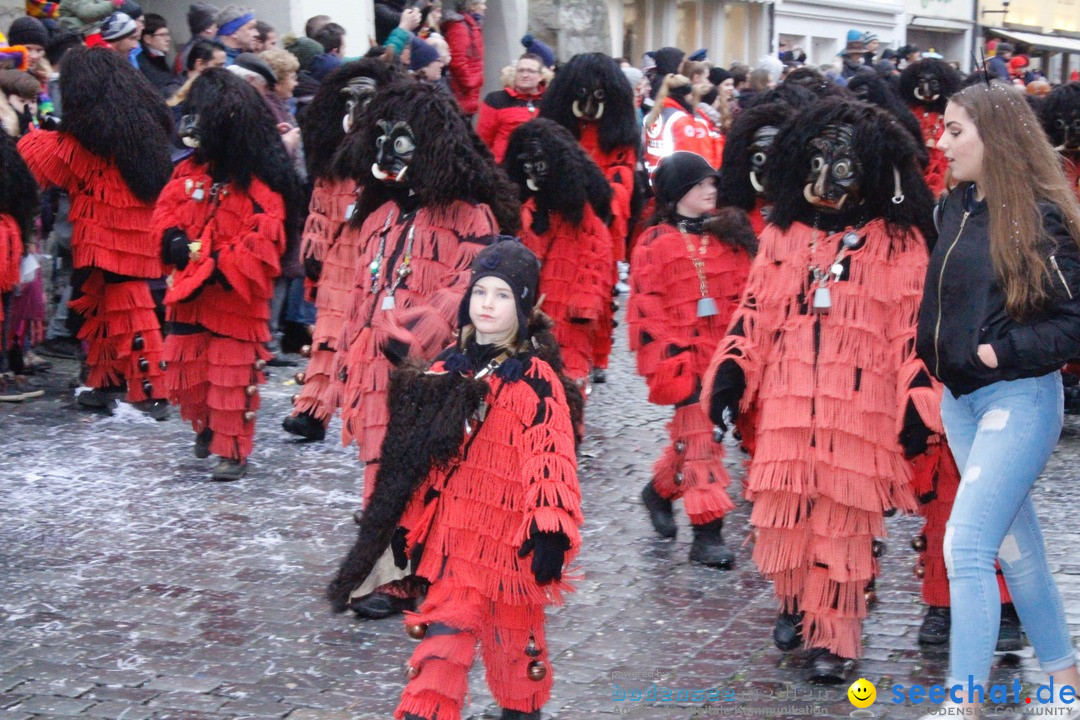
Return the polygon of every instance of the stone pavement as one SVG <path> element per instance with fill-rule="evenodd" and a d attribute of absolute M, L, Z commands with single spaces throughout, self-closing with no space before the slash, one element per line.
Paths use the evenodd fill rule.
<path fill-rule="evenodd" d="M 360 501 L 359 471 L 354 453 L 333 443 L 299 444 L 279 430 L 293 392 L 290 369 L 275 369 L 265 390 L 249 477 L 232 485 L 209 482 L 212 461 L 193 458 L 191 431 L 176 417 L 158 424 L 130 411 L 109 418 L 78 412 L 64 383 L 75 368 L 67 364 L 52 373 L 46 399 L 0 409 L 0 720 L 95 718 L 208 720 L 250 718 L 345 720 L 390 717 L 404 683 L 403 665 L 414 645 L 397 620 L 370 622 L 331 614 L 320 593 L 355 534 L 351 514 Z M 560 720 L 619 715 L 640 718 L 850 716 L 846 688 L 816 688 L 801 682 L 800 656 L 779 653 L 769 639 L 775 611 L 769 585 L 754 570 L 747 547 L 739 549 L 739 568 L 727 573 L 688 564 L 689 530 L 684 516 L 676 541 L 659 540 L 652 532 L 637 496 L 663 443 L 669 410 L 648 405 L 621 332 L 607 383 L 596 387 L 587 406 L 588 436 L 581 450 L 581 483 L 586 521 L 578 591 L 548 617 L 556 688 L 546 711 Z M 889 703 L 891 685 L 942 682 L 946 667 L 946 651 L 923 652 L 915 641 L 921 614 L 909 540 L 919 525 L 918 519 L 893 517 L 878 602 L 866 627 L 866 655 L 855 671 L 878 686 L 877 718 L 915 718 L 928 709 Z M 1080 532 L 1076 518 L 1080 422 L 1069 417 L 1063 439 L 1035 493 L 1053 566 L 1063 593 L 1074 638 L 1080 637 Z M 1026 693 L 1045 680 L 1029 649 L 998 659 L 992 682 L 1023 681 Z M 616 693 L 652 685 L 689 691 L 683 702 L 615 701 Z M 470 717 L 497 716 L 478 662 L 471 676 Z M 736 548 L 747 532 L 748 505 L 742 501 L 724 531 Z M 730 445 L 729 469 L 741 479 L 741 453 Z M 707 690 L 722 701 L 703 702 Z"/>

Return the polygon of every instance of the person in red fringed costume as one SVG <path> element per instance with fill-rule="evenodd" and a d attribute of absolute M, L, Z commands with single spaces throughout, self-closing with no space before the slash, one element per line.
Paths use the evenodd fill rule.
<path fill-rule="evenodd" d="M 335 376 L 342 384 L 343 443 L 357 442 L 364 466 L 364 504 L 374 491 L 381 447 L 388 419 L 387 396 L 391 368 L 408 358 L 432 359 L 454 336 L 457 308 L 468 285 L 469 267 L 474 256 L 499 228 L 514 233 L 521 222 L 517 193 L 451 100 L 435 87 L 408 80 L 393 83 L 377 94 L 362 114 L 359 131 L 350 133 L 335 158 L 334 174 L 355 178 L 361 191 L 357 208 L 343 232 L 356 235 L 347 241 L 361 249 L 335 362 Z M 367 617 L 386 617 L 411 605 L 416 591 L 397 585 L 377 585 L 382 578 L 375 573 L 370 587 L 357 587 L 353 610 Z M 386 581 L 400 580 L 400 573 L 388 572 Z"/>
<path fill-rule="evenodd" d="M 584 387 L 592 366 L 594 336 L 600 331 L 601 319 L 608 310 L 611 299 L 607 274 L 611 266 L 612 243 L 606 222 L 610 217 L 612 192 L 603 173 L 565 128 L 550 120 L 537 119 L 519 127 L 511 134 L 503 166 L 525 200 L 522 209 L 522 241 L 541 261 L 540 290 L 544 312 L 554 320 L 554 334 L 560 346 L 566 374 Z"/>
<path fill-rule="evenodd" d="M 355 275 L 361 248 L 353 243 L 357 236 L 343 231 L 351 218 L 358 200 L 356 180 L 350 177 L 334 175 L 332 164 L 333 155 L 379 87 L 388 83 L 393 71 L 382 59 L 370 58 L 347 64 L 327 77 L 300 120 L 302 138 L 309 177 L 314 178 L 314 185 L 302 238 L 301 255 L 305 267 L 308 296 L 316 305 L 317 313 L 309 351 L 309 360 L 303 372 L 304 384 L 294 402 L 294 411 L 282 423 L 286 431 L 312 441 L 323 441 L 326 427 L 339 407 L 341 386 L 332 377 L 334 358 Z"/>
<path fill-rule="evenodd" d="M 691 561 L 731 570 L 736 556 L 722 541 L 723 516 L 735 507 L 726 491 L 731 479 L 723 465 L 722 435 L 698 403 L 703 375 L 742 295 L 757 242 L 744 211 L 732 208 L 715 213 L 717 174 L 704 157 L 680 150 L 661 161 L 653 180 L 658 209 L 635 246 L 631 264 L 631 293 L 628 311 L 631 350 L 637 352 L 637 368 L 649 386 L 649 402 L 676 407 L 668 428 L 670 444 L 653 467 L 653 477 L 641 493 L 655 531 L 665 538 L 676 536 L 672 500 L 682 499 L 695 536 L 689 554 Z"/>
<path fill-rule="evenodd" d="M 236 480 L 244 476 L 253 443 L 256 411 L 259 406 L 258 385 L 266 381 L 262 370 L 270 356 L 263 344 L 270 340 L 269 323 L 270 304 L 288 229 L 299 224 L 302 197 L 299 182 L 272 119 L 256 92 L 246 83 L 223 69 L 210 69 L 198 77 L 189 93 L 189 113 L 180 123 L 180 136 L 195 154 L 178 165 L 159 200 L 153 219 L 154 236 L 161 239 L 163 260 L 176 269 L 165 298 L 170 329 L 165 345 L 167 390 L 171 401 L 180 406 L 182 418 L 193 424 L 196 457 L 221 456 L 211 478 L 220 481 Z"/>
<path fill-rule="evenodd" d="M 327 593 L 336 611 L 345 611 L 351 589 L 390 547 L 399 566 L 410 565 L 432 584 L 419 612 L 406 614 L 406 632 L 421 641 L 406 666 L 409 680 L 394 716 L 400 720 L 458 720 L 468 691 L 467 678 L 478 644 L 482 649 L 488 687 L 502 710 L 500 720 L 538 720 L 552 688 L 544 606 L 561 602 L 562 593 L 572 589 L 562 578 L 563 568 L 578 554 L 582 521 L 571 415 L 559 374 L 544 358 L 559 351 L 534 311 L 540 277 L 538 259 L 515 238 L 501 238 L 475 256 L 467 295 L 461 300 L 459 341 L 441 354 L 428 372 L 409 366 L 396 371 L 390 398 L 390 421 L 376 487 L 354 544 Z"/>
<path fill-rule="evenodd" d="M 946 174 L 948 167 L 946 156 L 935 146 L 944 129 L 943 113 L 949 98 L 963 86 L 963 79 L 959 72 L 945 61 L 934 58 L 924 58 L 907 66 L 900 75 L 899 85 L 902 98 L 919 122 L 922 132 L 922 137 L 929 156 L 925 169 L 925 179 L 935 197 L 946 189 Z"/>
<path fill-rule="evenodd" d="M 66 191 L 71 199 L 72 247 L 74 271 L 71 307 L 83 320 L 77 337 L 88 344 L 86 390 L 77 395 L 78 404 L 85 408 L 109 410 L 126 389 L 126 399 L 158 420 L 166 419 L 168 408 L 161 385 L 162 336 L 147 280 L 163 276 L 159 244 L 150 232 L 154 204 L 171 171 L 169 144 L 173 118 L 158 94 L 126 60 L 108 49 L 79 47 L 66 56 L 60 87 L 64 100 L 64 121 L 60 131 L 32 131 L 19 141 L 19 150 L 41 187 L 56 186 Z"/>
<path fill-rule="evenodd" d="M 33 237 L 34 216 L 40 206 L 36 181 L 18 152 L 13 138 L 0 128 L 0 397 L 6 402 L 17 402 L 41 395 L 40 391 L 30 389 L 19 375 L 18 360 L 10 359 L 10 352 L 18 346 L 14 341 L 12 330 L 9 326 L 7 309 L 13 292 L 20 284 L 20 266 L 25 250 Z"/>
<path fill-rule="evenodd" d="M 607 291 L 611 296 L 616 280 L 616 262 L 626 260 L 632 197 L 634 193 L 635 172 L 641 140 L 634 100 L 634 92 L 618 65 L 612 58 L 602 53 L 585 53 L 576 55 L 559 70 L 544 96 L 539 117 L 555 121 L 570 131 L 605 174 L 614 193 L 611 204 L 612 216 L 609 226 L 613 248 Z M 615 306 L 611 302 L 602 317 L 599 330 L 594 336 L 593 359 L 595 382 L 604 382 L 613 340 Z"/>
<path fill-rule="evenodd" d="M 1038 114 L 1043 127 L 1051 143 L 1062 157 L 1067 177 L 1074 191 L 1080 197 L 1080 82 L 1074 82 L 1054 88 L 1038 106 Z"/>
<path fill-rule="evenodd" d="M 797 114 L 775 138 L 767 168 L 769 198 L 775 201 L 741 303 L 705 377 L 701 401 L 715 424 L 734 416 L 752 453 L 745 495 L 753 501 L 754 561 L 771 581 L 782 608 L 773 636 L 779 648 L 790 651 L 803 642 L 808 650 L 807 677 L 811 682 L 842 683 L 861 650 L 861 629 L 867 610 L 866 586 L 875 574 L 874 539 L 885 534 L 884 513 L 893 509 L 915 511 L 910 458 L 925 452 L 930 438 L 941 433 L 937 390 L 914 353 L 913 339 L 928 257 L 928 242 L 935 237 L 931 196 L 916 161 L 918 143 L 891 115 L 864 103 L 829 99 Z"/>

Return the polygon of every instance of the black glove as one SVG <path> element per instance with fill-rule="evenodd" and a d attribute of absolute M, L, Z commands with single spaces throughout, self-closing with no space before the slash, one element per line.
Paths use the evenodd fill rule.
<path fill-rule="evenodd" d="M 230 291 L 234 289 L 226 276 L 221 269 L 219 263 L 219 253 L 216 251 L 209 256 L 214 260 L 215 265 L 214 269 L 208 281 L 209 282 L 215 282 L 221 285 L 225 290 Z"/>
<path fill-rule="evenodd" d="M 181 229 L 174 227 L 166 230 L 163 236 L 162 245 L 162 259 L 164 263 L 173 265 L 180 270 L 185 269 L 190 259 L 189 238 Z"/>
<path fill-rule="evenodd" d="M 570 541 L 564 533 L 558 532 L 539 531 L 533 522 L 529 537 L 522 545 L 518 552 L 518 557 L 525 558 L 531 551 L 533 555 L 531 569 L 538 584 L 542 584 L 561 579 L 565 554 L 570 546 Z"/>
<path fill-rule="evenodd" d="M 322 261 L 318 260 L 313 256 L 308 256 L 303 259 L 304 270 L 306 278 L 314 282 L 318 281 L 320 279 L 323 266 Z"/>
<path fill-rule="evenodd" d="M 403 570 L 407 568 L 409 559 L 406 548 L 406 539 L 407 531 L 405 527 L 398 526 L 395 531 L 391 539 L 390 545 L 393 555 L 395 566 Z"/>
<path fill-rule="evenodd" d="M 381 346 L 381 350 L 383 354 L 390 362 L 395 367 L 400 365 L 408 356 L 409 352 L 409 348 L 408 344 L 400 340 L 391 337 L 386 343 Z"/>
<path fill-rule="evenodd" d="M 724 421 L 724 410 L 728 410 L 732 423 L 738 418 L 738 406 L 745 389 L 745 376 L 742 369 L 734 360 L 729 359 L 721 363 L 716 373 L 709 404 L 709 419 L 722 431 L 726 431 L 727 427 Z"/>
<path fill-rule="evenodd" d="M 910 399 L 906 407 L 903 426 L 899 436 L 899 441 L 904 451 L 905 457 L 910 459 L 926 452 L 929 438 L 933 433 L 925 424 Z"/>

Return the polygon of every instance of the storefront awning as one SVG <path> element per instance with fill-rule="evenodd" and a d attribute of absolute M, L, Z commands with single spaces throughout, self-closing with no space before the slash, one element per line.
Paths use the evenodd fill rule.
<path fill-rule="evenodd" d="M 991 27 L 985 27 L 986 31 L 1010 41 L 1031 45 L 1033 50 L 1037 50 L 1080 54 L 1080 39 L 1038 33 L 1024 32 Z"/>
<path fill-rule="evenodd" d="M 972 27 L 973 21 L 964 22 L 952 19 L 938 18 L 916 15 L 910 19 L 908 26 L 922 30 L 933 31 L 948 33 L 961 33 L 967 31 Z"/>

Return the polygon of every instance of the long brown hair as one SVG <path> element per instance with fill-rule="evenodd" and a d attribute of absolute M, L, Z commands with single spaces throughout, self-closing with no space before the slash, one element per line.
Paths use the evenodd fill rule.
<path fill-rule="evenodd" d="M 1052 147 L 1031 107 L 1017 88 L 999 81 L 982 82 L 968 87 L 952 96 L 950 102 L 962 107 L 974 122 L 984 146 L 982 175 L 979 186 L 988 201 L 990 250 L 998 281 L 1005 294 L 1007 312 L 1013 319 L 1024 319 L 1045 306 L 1050 297 L 1048 265 L 1039 248 L 1043 233 L 1039 202 L 1051 203 L 1061 210 L 1074 241 L 1080 242 L 1080 207 L 1064 174 L 1059 156 Z"/>

